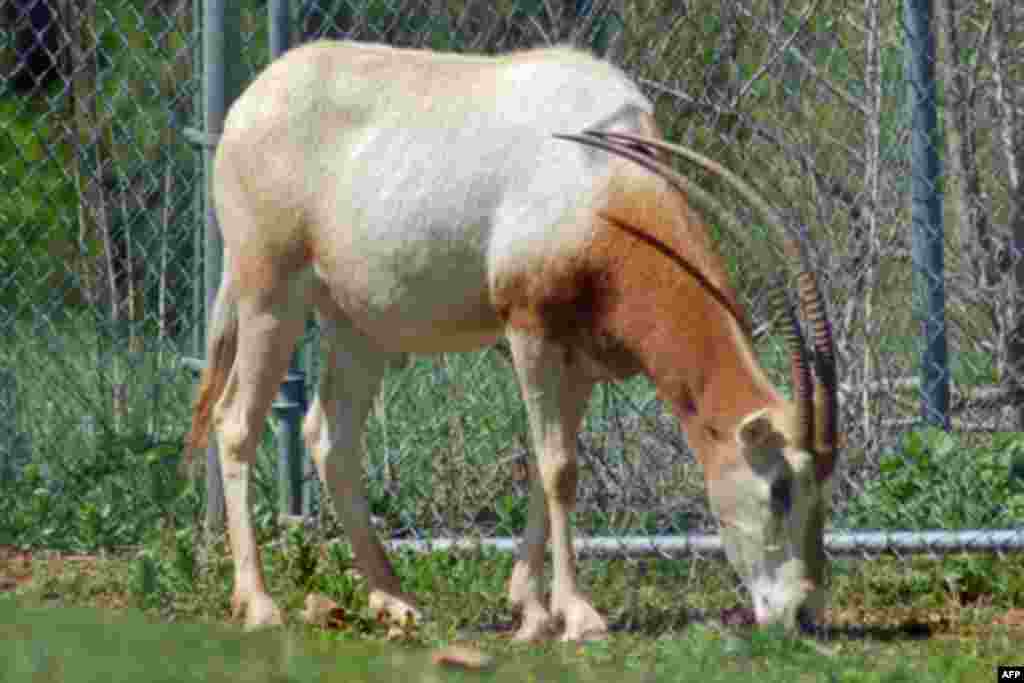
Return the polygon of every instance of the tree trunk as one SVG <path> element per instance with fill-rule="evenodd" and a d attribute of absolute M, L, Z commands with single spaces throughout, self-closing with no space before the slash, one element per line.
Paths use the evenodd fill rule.
<path fill-rule="evenodd" d="M 880 202 L 880 172 L 881 106 L 882 90 L 880 60 L 880 13 L 879 0 L 865 0 L 865 109 L 865 193 L 868 199 L 863 216 L 866 229 L 865 243 L 863 312 L 864 330 L 863 372 L 862 379 L 865 389 L 862 395 L 864 438 L 868 443 L 874 439 L 874 415 L 870 393 L 867 389 L 876 379 L 871 340 L 876 339 L 879 327 L 874 311 L 874 301 L 880 253 L 880 240 L 878 232 L 878 209 Z"/>
<path fill-rule="evenodd" d="M 68 0 L 66 7 L 65 20 L 70 43 L 69 55 L 70 59 L 69 69 L 72 79 L 70 92 L 73 134 L 69 142 L 74 151 L 74 177 L 76 194 L 79 198 L 78 209 L 78 242 L 84 298 L 90 306 L 97 307 L 102 299 L 99 282 L 100 278 L 92 239 L 96 233 L 93 215 L 89 209 L 96 204 L 95 193 L 88 170 L 84 168 L 81 149 L 91 137 L 95 119 L 95 75 L 90 67 L 93 63 L 89 58 L 95 47 L 94 37 L 86 26 L 92 7 L 89 0 Z"/>
<path fill-rule="evenodd" d="M 947 205 L 952 225 L 956 226 L 961 256 L 976 284 L 985 289 L 993 286 L 997 277 L 994 267 L 997 247 L 993 241 L 981 199 L 981 186 L 975 157 L 976 145 L 976 126 L 973 119 L 976 89 L 967 64 L 961 58 L 965 48 L 959 28 L 960 21 L 956 14 L 956 0 L 941 0 L 937 4 L 937 40 L 941 62 L 945 66 L 943 82 L 946 105 L 946 138 L 948 166 Z"/>
<path fill-rule="evenodd" d="M 1011 304 L 1013 325 L 1008 327 L 1009 338 L 1006 344 L 1008 372 L 1011 381 L 1018 386 L 1024 385 L 1024 273 L 1024 188 L 1021 183 L 1024 176 L 1024 152 L 1020 116 L 1017 109 L 1016 84 L 1011 73 L 1011 61 L 1006 37 L 1013 34 L 1013 9 L 1010 0 L 992 0 L 992 23 L 990 47 L 998 115 L 998 133 L 997 144 L 1004 157 L 1007 175 L 1008 203 L 1008 225 L 1012 249 L 1012 289 Z M 1016 431 L 1024 430 L 1024 404 L 1018 404 L 1015 409 Z"/>

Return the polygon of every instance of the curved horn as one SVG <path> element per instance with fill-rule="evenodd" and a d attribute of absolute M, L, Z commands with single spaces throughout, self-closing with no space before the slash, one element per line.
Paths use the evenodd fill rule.
<path fill-rule="evenodd" d="M 805 244 L 791 236 L 777 212 L 751 186 L 720 164 L 690 149 L 653 138 L 625 133 L 588 131 L 582 136 L 557 136 L 598 147 L 632 160 L 656 173 L 696 202 L 724 217 L 730 230 L 739 228 L 739 222 L 715 200 L 707 201 L 708 194 L 700 189 L 672 168 L 648 156 L 631 146 L 649 147 L 683 157 L 720 177 L 765 217 L 780 233 L 789 264 L 798 266 L 798 293 L 801 307 L 810 320 L 815 357 L 815 393 L 820 393 L 821 409 L 816 409 L 808 378 L 806 348 L 793 311 L 789 306 L 790 331 L 786 336 L 790 348 L 796 403 L 802 430 L 815 428 L 815 448 L 818 452 L 818 474 L 821 479 L 833 470 L 837 437 L 837 411 L 835 355 L 831 327 L 816 278 L 810 266 Z"/>
<path fill-rule="evenodd" d="M 777 282 L 769 294 L 773 309 L 782 313 L 786 317 L 788 325 L 780 329 L 785 344 L 789 350 L 791 364 L 791 378 L 793 383 L 796 408 L 796 423 L 798 428 L 797 443 L 803 448 L 814 450 L 815 428 L 815 409 L 813 403 L 813 393 L 811 368 L 808 359 L 807 348 L 798 317 L 784 282 Z"/>
<path fill-rule="evenodd" d="M 833 333 L 823 298 L 816 279 L 810 271 L 801 274 L 798 286 L 801 292 L 800 297 L 804 307 L 804 313 L 810 324 L 815 355 L 815 400 L 821 402 L 819 414 L 816 423 L 815 448 L 819 455 L 818 466 L 818 476 L 822 479 L 831 474 L 836 458 L 838 426 L 837 377 Z"/>
<path fill-rule="evenodd" d="M 732 213 L 727 210 L 715 197 L 664 163 L 634 147 L 616 143 L 603 139 L 603 134 L 588 131 L 582 134 L 553 134 L 555 138 L 572 141 L 603 150 L 630 160 L 660 176 L 678 191 L 684 194 L 694 203 L 710 213 L 720 217 L 725 224 L 730 234 L 736 235 L 750 246 L 755 246 L 754 240 Z"/>
<path fill-rule="evenodd" d="M 621 141 L 630 144 L 646 146 L 680 156 L 721 178 L 729 185 L 770 222 L 780 233 L 783 238 L 784 248 L 791 263 L 799 263 L 807 270 L 809 261 L 805 246 L 801 241 L 792 239 L 790 232 L 776 210 L 755 190 L 741 178 L 717 162 L 691 149 L 678 145 L 671 144 L 659 139 L 625 133 L 596 131 L 587 131 L 587 135 L 604 139 Z M 660 164 L 669 173 L 680 175 L 666 164 Z"/>

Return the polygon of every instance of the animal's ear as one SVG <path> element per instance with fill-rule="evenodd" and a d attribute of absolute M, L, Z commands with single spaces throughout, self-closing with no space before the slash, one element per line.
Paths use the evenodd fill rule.
<path fill-rule="evenodd" d="M 745 417 L 737 431 L 737 440 L 744 450 L 749 453 L 762 452 L 767 449 L 780 449 L 785 446 L 785 437 L 775 426 L 766 410 L 760 410 Z"/>

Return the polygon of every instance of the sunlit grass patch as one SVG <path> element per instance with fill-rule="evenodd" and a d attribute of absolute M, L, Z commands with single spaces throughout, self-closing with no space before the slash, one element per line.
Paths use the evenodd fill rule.
<path fill-rule="evenodd" d="M 218 664 L 178 671 L 184 677 L 146 680 L 371 681 L 416 676 L 416 680 L 721 681 L 753 676 L 768 683 L 802 681 L 988 681 L 996 665 L 1013 662 L 1024 636 L 1024 622 L 1011 594 L 981 579 L 986 571 L 1012 582 L 1024 573 L 1015 563 L 974 567 L 980 597 L 953 590 L 950 575 L 965 576 L 962 559 L 880 558 L 870 562 L 834 561 L 833 592 L 824 630 L 817 639 L 793 637 L 775 629 L 732 629 L 716 620 L 721 609 L 744 604 L 745 598 L 726 562 L 717 560 L 619 559 L 581 561 L 581 582 L 613 627 L 605 641 L 579 644 L 546 643 L 525 645 L 510 641 L 517 619 L 503 595 L 512 564 L 511 555 L 483 548 L 420 555 L 407 550 L 393 555 L 397 572 L 429 616 L 426 622 L 396 638 L 366 611 L 366 586 L 345 542 L 329 542 L 296 528 L 264 545 L 269 589 L 288 614 L 289 625 L 270 634 L 242 635 L 228 617 L 233 569 L 222 540 L 208 547 L 184 533 L 120 556 L 69 559 L 41 556 L 30 563 L 35 579 L 1 601 L 0 622 L 18 625 L 17 652 L 57 652 L 48 645 L 26 644 L 25 624 L 71 621 L 74 631 L 91 618 L 138 655 L 189 657 L 196 627 L 175 625 L 202 622 L 215 626 L 214 644 L 193 652 Z M 463 643 L 493 657 L 493 665 L 483 672 L 450 670 L 432 663 L 430 652 L 453 643 Z M 307 595 L 319 592 L 339 605 L 341 617 L 327 628 L 305 624 L 299 616 Z M 70 658 L 94 656 L 104 666 L 117 666 L 117 657 L 103 655 L 105 644 L 88 644 L 65 649 Z M 182 561 L 179 543 L 197 541 L 197 562 Z M 20 560 L 18 566 L 0 564 L 0 573 L 26 571 Z M 100 664 L 54 668 L 64 675 Z M 101 615 L 79 611 L 83 607 L 99 608 Z"/>

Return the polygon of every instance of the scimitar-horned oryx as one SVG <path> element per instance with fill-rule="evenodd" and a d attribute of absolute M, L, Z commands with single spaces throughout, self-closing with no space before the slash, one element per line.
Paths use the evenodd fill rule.
<path fill-rule="evenodd" d="M 577 483 L 576 434 L 587 398 L 595 382 L 645 374 L 678 417 L 701 464 L 730 559 L 751 592 L 757 621 L 795 624 L 820 612 L 824 593 L 823 528 L 836 449 L 834 356 L 824 307 L 800 242 L 789 238 L 777 216 L 747 185 L 713 163 L 660 141 L 651 103 L 615 66 L 568 48 L 538 49 L 497 57 L 464 56 L 341 42 L 316 42 L 293 50 L 268 67 L 231 107 L 216 154 L 212 184 L 225 247 L 224 274 L 210 322 L 208 352 L 188 445 L 203 448 L 212 421 L 218 436 L 235 573 L 233 608 L 249 628 L 279 623 L 283 616 L 266 590 L 249 510 L 249 473 L 269 407 L 311 309 L 319 313 L 324 358 L 320 389 L 304 423 L 304 437 L 371 590 L 371 605 L 393 619 L 420 617 L 411 597 L 403 593 L 370 521 L 360 453 L 362 426 L 386 368 L 409 354 L 472 350 L 508 338 L 536 450 L 527 527 L 509 587 L 510 602 L 522 611 L 521 640 L 562 634 L 568 640 L 601 636 L 608 626 L 577 585 L 570 525 Z M 722 205 L 667 165 L 671 154 L 689 156 L 746 198 L 780 231 L 799 291 L 798 305 L 811 322 L 813 347 L 806 348 L 791 308 L 787 307 L 795 398 L 791 405 L 770 383 L 755 356 L 746 319 L 702 221 L 687 201 L 718 211 Z M 554 567 L 550 603 L 544 604 L 541 580 L 549 535 Z M 742 232 L 733 215 L 725 223 Z"/>

